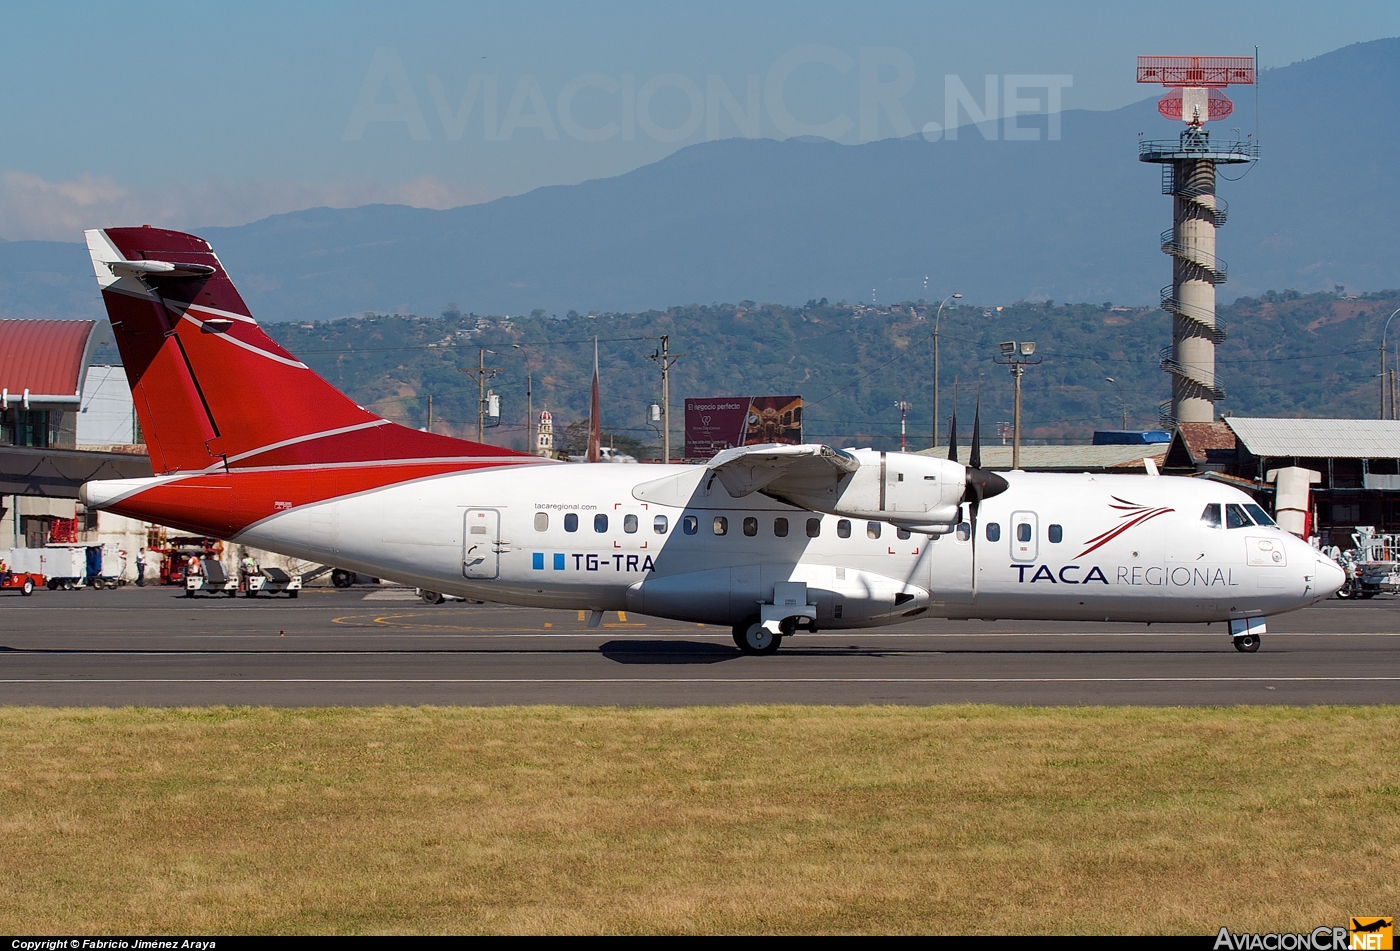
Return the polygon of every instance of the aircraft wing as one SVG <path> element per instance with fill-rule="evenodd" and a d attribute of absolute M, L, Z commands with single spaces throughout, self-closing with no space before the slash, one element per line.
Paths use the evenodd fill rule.
<path fill-rule="evenodd" d="M 822 483 L 833 485 L 843 476 L 854 472 L 860 468 L 859 460 L 845 451 L 824 445 L 761 444 L 752 446 L 735 447 L 717 454 L 707 466 L 713 477 L 718 477 L 730 495 L 737 499 L 761 490 L 780 497 L 790 492 L 805 492 Z"/>

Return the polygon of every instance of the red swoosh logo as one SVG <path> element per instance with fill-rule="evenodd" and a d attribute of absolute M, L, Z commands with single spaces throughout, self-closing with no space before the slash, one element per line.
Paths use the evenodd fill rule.
<path fill-rule="evenodd" d="M 1113 501 L 1119 504 L 1110 505 L 1111 508 L 1123 511 L 1122 522 L 1105 532 L 1089 540 L 1086 548 L 1077 555 L 1076 559 L 1094 551 L 1136 526 L 1164 514 L 1175 512 L 1172 507 L 1149 507 L 1113 496 Z"/>

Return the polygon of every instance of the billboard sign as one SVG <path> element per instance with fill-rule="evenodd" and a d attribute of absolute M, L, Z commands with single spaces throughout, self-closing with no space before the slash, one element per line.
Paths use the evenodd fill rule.
<path fill-rule="evenodd" d="M 685 457 L 689 459 L 708 458 L 723 450 L 737 446 L 771 443 L 800 444 L 802 440 L 802 400 L 800 395 L 783 396 L 707 398 L 685 400 Z"/>

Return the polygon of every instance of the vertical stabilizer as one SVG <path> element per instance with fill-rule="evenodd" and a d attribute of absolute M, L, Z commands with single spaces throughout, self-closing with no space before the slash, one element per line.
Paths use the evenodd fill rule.
<path fill-rule="evenodd" d="M 392 423 L 352 402 L 264 333 L 255 320 L 208 243 L 196 236 L 145 226 L 86 231 L 87 243 L 155 472 L 166 472 L 442 458 L 533 458 L 512 451 L 409 429 Z"/>

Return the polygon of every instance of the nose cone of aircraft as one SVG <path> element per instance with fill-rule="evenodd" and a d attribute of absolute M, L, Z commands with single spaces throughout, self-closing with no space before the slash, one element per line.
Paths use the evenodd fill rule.
<path fill-rule="evenodd" d="M 1346 580 L 1346 576 L 1342 568 L 1329 558 L 1319 553 L 1316 560 L 1315 588 L 1316 594 L 1322 598 L 1329 598 L 1342 587 Z"/>

